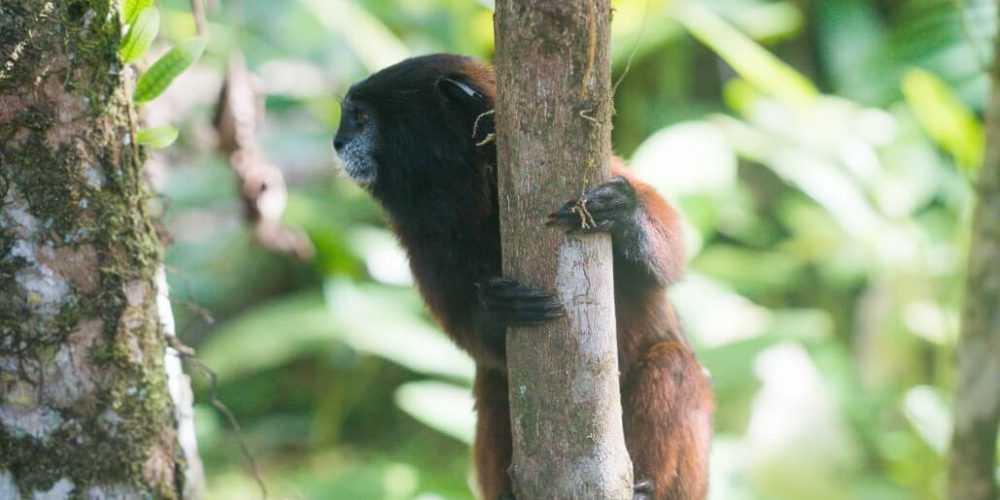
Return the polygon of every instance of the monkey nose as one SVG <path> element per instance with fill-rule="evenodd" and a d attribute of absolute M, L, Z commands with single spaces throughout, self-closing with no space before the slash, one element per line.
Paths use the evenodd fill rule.
<path fill-rule="evenodd" d="M 335 151 L 339 153 L 340 151 L 344 146 L 344 144 L 342 140 L 336 138 L 333 140 L 333 144 Z"/>

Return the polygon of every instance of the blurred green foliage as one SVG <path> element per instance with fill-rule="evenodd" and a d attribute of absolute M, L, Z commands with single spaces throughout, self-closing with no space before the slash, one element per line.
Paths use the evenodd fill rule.
<path fill-rule="evenodd" d="M 960 296 L 971 195 L 969 182 L 983 151 L 982 115 L 996 6 L 987 0 L 615 0 L 613 51 L 616 79 L 633 60 L 616 96 L 615 149 L 684 213 L 692 267 L 686 280 L 672 291 L 692 341 L 714 378 L 718 407 L 712 461 L 712 499 L 926 499 L 942 497 Z M 338 98 L 352 81 L 411 54 L 444 51 L 491 57 L 492 2 L 465 0 L 299 0 L 283 2 L 226 1 L 208 17 L 211 40 L 205 59 L 157 101 L 181 114 L 182 138 L 166 155 L 165 223 L 175 242 L 167 252 L 172 292 L 182 336 L 221 377 L 219 396 L 240 420 L 272 493 L 281 498 L 470 499 L 468 444 L 474 419 L 469 389 L 473 365 L 438 331 L 413 290 L 405 260 L 376 205 L 334 170 L 329 144 L 339 118 Z M 268 117 L 261 135 L 270 159 L 282 167 L 290 188 L 285 220 L 306 230 L 319 251 L 311 263 L 298 263 L 252 246 L 232 174 L 204 138 L 228 52 L 244 51 L 266 97 Z M 197 407 L 199 442 L 209 475 L 210 498 L 253 498 L 256 493 L 232 432 L 208 405 Z M 163 36 L 175 43 L 195 35 L 187 1 L 162 0 Z M 197 380 L 199 401 L 207 401 L 208 385 Z"/>

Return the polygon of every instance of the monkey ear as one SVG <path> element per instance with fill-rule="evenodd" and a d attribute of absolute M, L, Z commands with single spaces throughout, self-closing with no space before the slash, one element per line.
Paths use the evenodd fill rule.
<path fill-rule="evenodd" d="M 440 79 L 437 86 L 446 99 L 464 108 L 471 107 L 483 107 L 486 103 L 485 96 L 469 83 L 458 78 L 450 77 Z"/>
<path fill-rule="evenodd" d="M 444 98 L 461 111 L 470 120 L 474 118 L 472 129 L 472 138 L 477 143 L 483 140 L 494 131 L 494 125 L 492 113 L 488 108 L 486 97 L 472 85 L 459 77 L 446 77 L 439 80 L 437 85 Z"/>

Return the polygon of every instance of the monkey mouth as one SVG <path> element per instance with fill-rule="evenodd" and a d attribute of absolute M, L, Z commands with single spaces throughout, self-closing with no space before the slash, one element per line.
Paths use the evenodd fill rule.
<path fill-rule="evenodd" d="M 375 162 L 371 156 L 360 151 L 352 145 L 348 145 L 344 150 L 335 154 L 339 160 L 338 163 L 341 169 L 356 183 L 363 187 L 369 187 L 375 182 L 376 174 Z"/>

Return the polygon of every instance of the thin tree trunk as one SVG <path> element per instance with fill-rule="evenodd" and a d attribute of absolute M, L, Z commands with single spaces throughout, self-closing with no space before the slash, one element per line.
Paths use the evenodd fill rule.
<path fill-rule="evenodd" d="M 546 216 L 567 200 L 580 195 L 583 189 L 609 179 L 611 100 L 609 54 L 610 1 L 606 0 L 553 0 L 529 2 L 500 0 L 496 1 L 498 166 L 504 273 L 526 285 L 556 292 L 567 311 L 567 318 L 538 327 L 511 329 L 507 347 L 513 443 L 512 481 L 518 499 L 626 499 L 632 496 L 632 467 L 624 444 L 617 364 L 611 247 L 607 235 L 568 237 L 559 229 L 545 227 Z"/>
<path fill-rule="evenodd" d="M 949 497 L 954 500 L 995 500 L 998 496 L 995 473 L 997 431 L 1000 424 L 1000 35 L 996 39 L 995 59 L 992 71 L 992 93 L 986 114 L 986 149 L 984 161 L 977 183 L 977 198 L 973 222 L 961 334 L 957 352 L 958 374 L 955 405 L 955 423 L 949 467 Z"/>
<path fill-rule="evenodd" d="M 0 316 L 0 498 L 178 498 L 196 495 L 185 475 L 187 464 L 179 436 L 178 417 L 168 384 L 164 336 L 171 323 L 169 305 L 156 278 L 163 251 L 151 220 L 140 152 L 135 143 L 135 114 L 126 91 L 125 69 L 117 56 L 122 31 L 116 2 L 109 0 L 44 1 L 40 0 L 4 0 L 0 5 Z"/>

